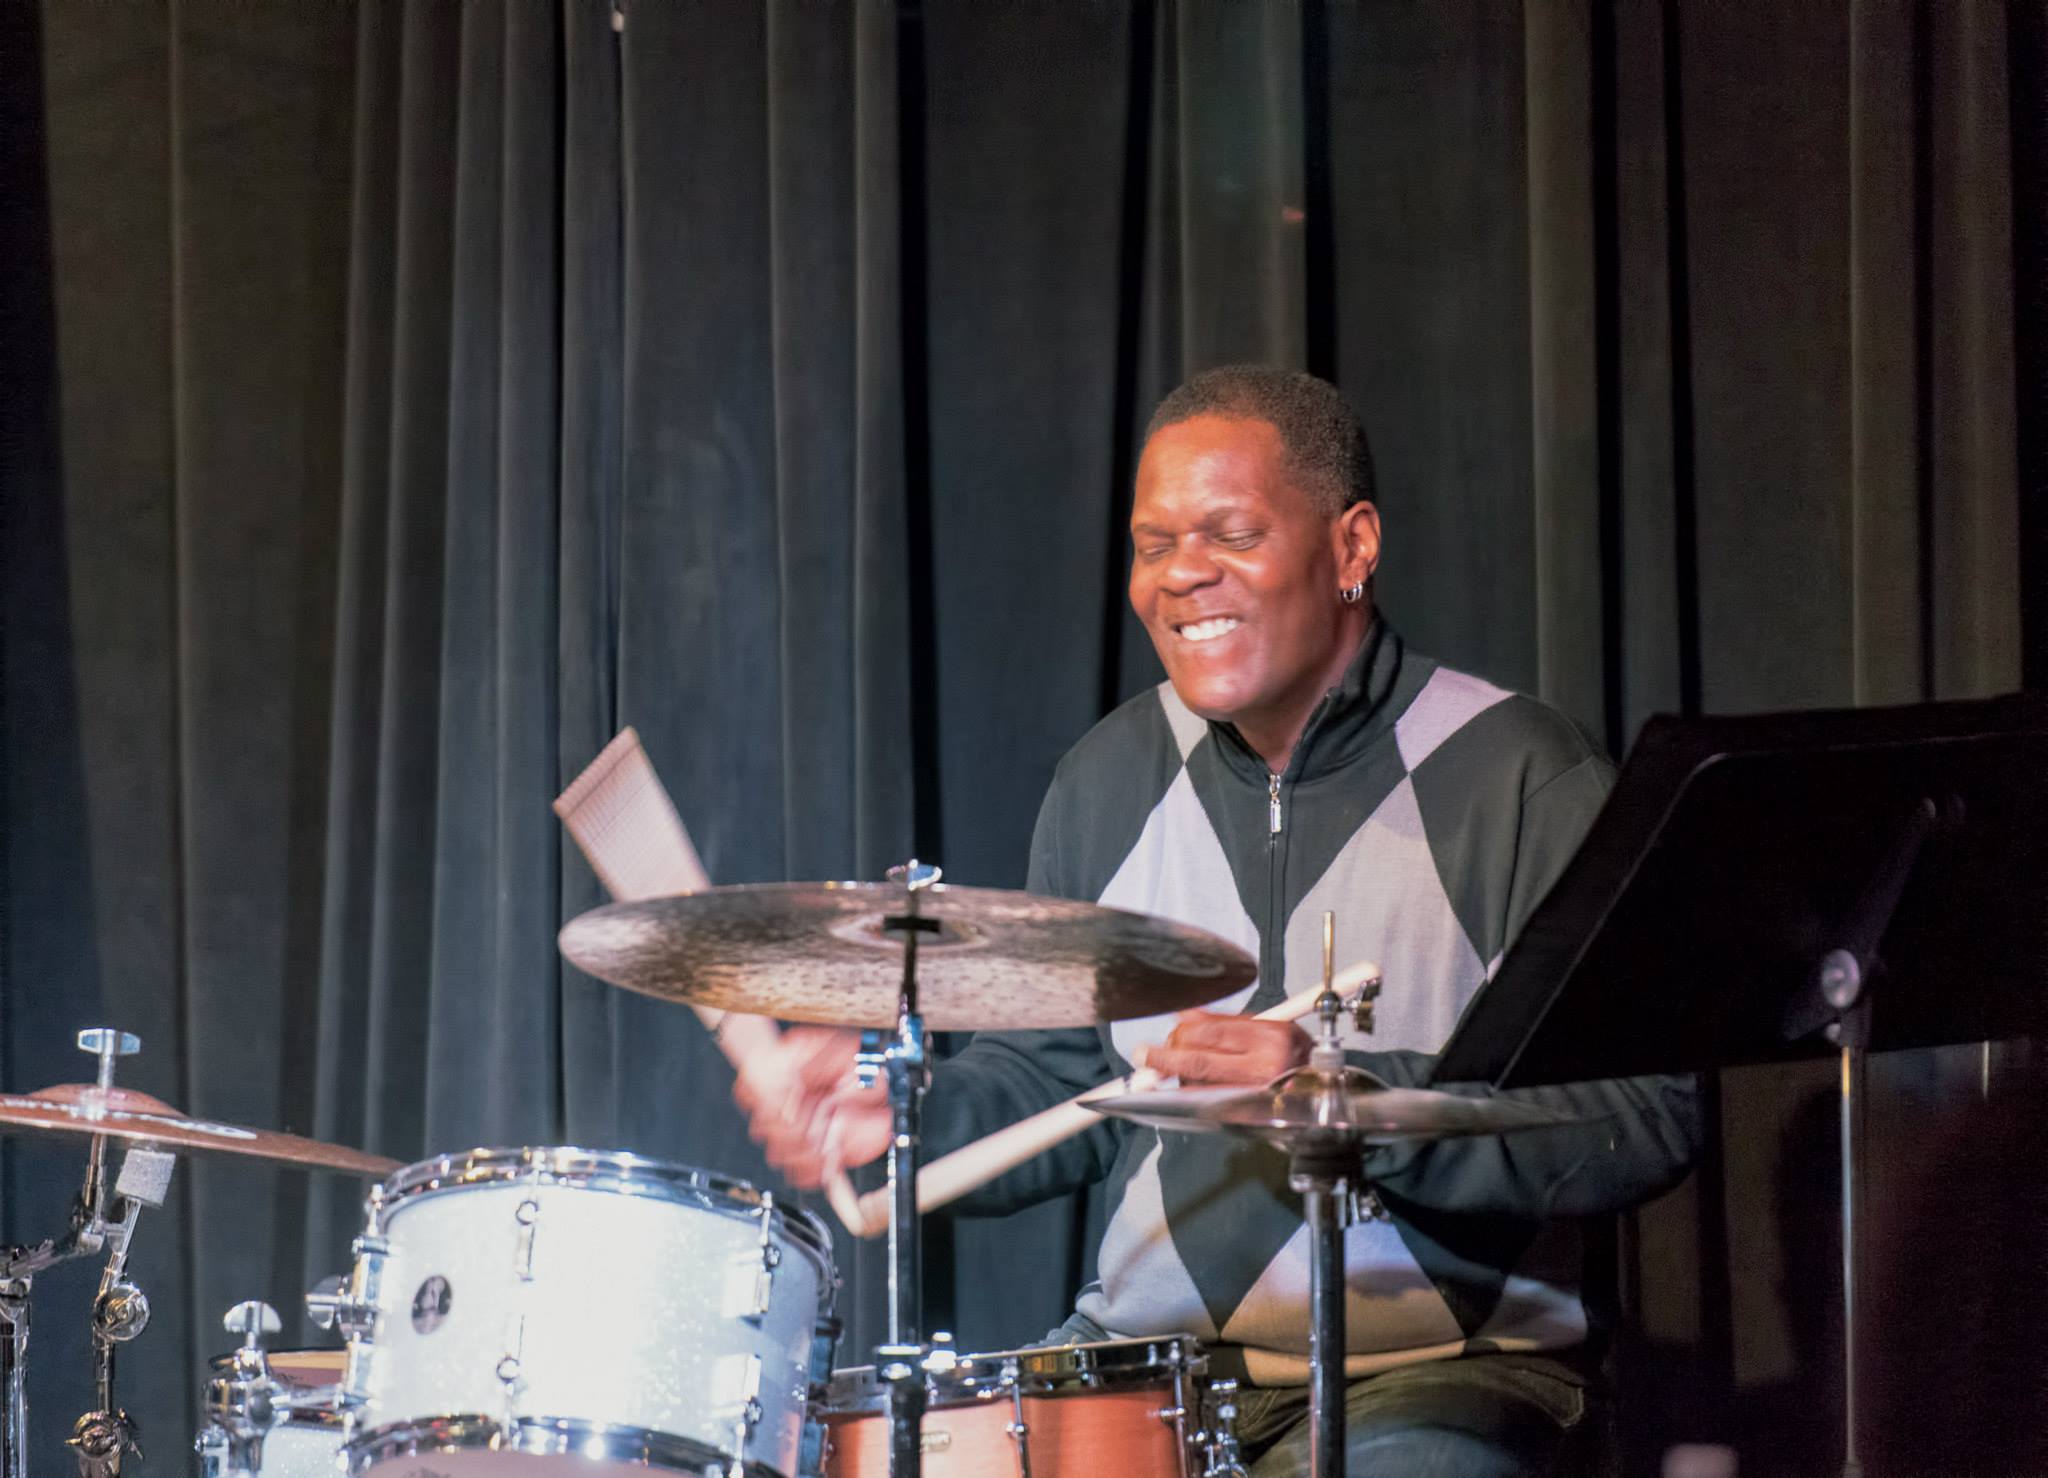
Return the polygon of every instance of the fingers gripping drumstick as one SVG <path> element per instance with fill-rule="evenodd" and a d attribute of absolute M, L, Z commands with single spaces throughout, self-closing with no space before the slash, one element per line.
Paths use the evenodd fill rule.
<path fill-rule="evenodd" d="M 1003 1128 L 925 1165 L 917 1177 L 917 1207 L 923 1214 L 958 1199 L 1030 1159 L 1102 1121 L 1102 1117 L 1086 1106 L 1090 1101 L 1150 1090 L 1162 1081 L 1161 1075 L 1142 1067 L 1132 1074 L 1092 1088 L 1058 1105 Z M 860 1198 L 853 1217 L 841 1214 L 842 1222 L 857 1236 L 872 1237 L 887 1227 L 889 1192 L 879 1189 Z M 1257 1020 L 1294 1021 L 1312 1013 L 1324 987 L 1319 984 L 1257 1014 Z M 1330 986 L 1342 998 L 1382 975 L 1377 964 L 1363 961 L 1336 975 Z"/>
<path fill-rule="evenodd" d="M 629 901 L 699 891 L 712 886 L 702 863 L 633 728 L 624 728 L 554 802 L 552 807 L 614 900 Z M 757 1071 L 780 1034 L 772 1019 L 692 1004 L 691 1008 L 741 1078 Z M 825 1185 L 829 1204 L 849 1230 L 863 1236 L 861 1211 L 853 1188 L 842 1170 L 833 1170 Z"/>

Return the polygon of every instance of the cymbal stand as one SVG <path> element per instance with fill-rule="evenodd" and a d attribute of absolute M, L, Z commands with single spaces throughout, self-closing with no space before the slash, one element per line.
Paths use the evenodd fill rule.
<path fill-rule="evenodd" d="M 126 1278 L 127 1253 L 142 1206 L 161 1206 L 175 1163 L 174 1155 L 137 1145 L 127 1150 L 115 1188 L 119 1196 L 119 1217 L 107 1222 L 107 1240 L 111 1250 L 93 1305 L 92 1321 L 97 1408 L 80 1416 L 68 1444 L 76 1448 L 82 1478 L 118 1478 L 124 1451 L 140 1455 L 136 1423 L 114 1401 L 115 1347 L 139 1336 L 147 1326 L 151 1310 L 145 1293 Z"/>
<path fill-rule="evenodd" d="M 88 1478 L 118 1478 L 123 1453 L 136 1450 L 134 1422 L 113 1404 L 114 1345 L 139 1336 L 149 1319 L 148 1298 L 125 1277 L 128 1250 L 141 1207 L 162 1205 L 175 1165 L 174 1155 L 138 1144 L 130 1146 L 112 1183 L 106 1173 L 108 1136 L 96 1134 L 90 1138 L 85 1179 L 65 1233 L 30 1247 L 14 1247 L 0 1255 L 0 1375 L 5 1387 L 4 1438 L 0 1438 L 0 1478 L 27 1478 L 26 1356 L 30 1326 L 30 1301 L 34 1276 L 50 1266 L 110 1250 L 93 1310 L 98 1410 L 82 1415 L 67 1443 L 77 1449 L 81 1472 Z M 112 1089 L 115 1059 L 139 1051 L 139 1038 L 109 1027 L 79 1032 L 77 1047 L 98 1057 L 97 1089 L 103 1095 Z"/>
<path fill-rule="evenodd" d="M 885 1388 L 889 1426 L 889 1472 L 892 1478 L 920 1478 L 927 1348 L 922 1333 L 921 1229 L 916 1203 L 916 1183 L 921 1137 L 921 1100 L 930 1078 L 925 1027 L 917 1008 L 917 958 L 920 935 L 939 932 L 939 922 L 920 915 L 920 894 L 942 878 L 941 869 L 912 860 L 889 871 L 888 877 L 905 885 L 904 914 L 884 918 L 884 929 L 904 936 L 904 966 L 895 1029 L 886 1039 L 879 1030 L 865 1031 L 857 1064 L 863 1087 L 886 1077 L 893 1129 L 887 1156 L 890 1202 L 887 1342 L 876 1348 L 876 1366 Z"/>
<path fill-rule="evenodd" d="M 1334 914 L 1324 913 L 1324 988 L 1315 1005 L 1321 1029 L 1306 1066 L 1289 1075 L 1312 1079 L 1328 1107 L 1319 1107 L 1318 1116 L 1327 1125 L 1288 1143 L 1290 1188 L 1303 1197 L 1310 1242 L 1310 1307 L 1309 1470 L 1312 1478 L 1343 1478 L 1345 1433 L 1345 1230 L 1365 1189 L 1361 1176 L 1362 1142 L 1343 1107 L 1347 1069 L 1338 1023 L 1344 1005 L 1334 989 Z M 1354 1023 L 1360 1031 L 1370 1031 L 1378 984 L 1367 982 L 1354 1005 Z"/>

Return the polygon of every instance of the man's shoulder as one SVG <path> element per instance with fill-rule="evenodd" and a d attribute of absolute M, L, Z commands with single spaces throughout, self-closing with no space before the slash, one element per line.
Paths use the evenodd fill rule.
<path fill-rule="evenodd" d="M 1437 663 L 1395 723 L 1395 737 L 1408 770 L 1447 769 L 1470 776 L 1477 769 L 1501 776 L 1513 775 L 1524 798 L 1561 776 L 1582 768 L 1610 776 L 1613 768 L 1597 744 L 1567 714 L 1542 699 L 1496 684 L 1478 675 Z"/>
<path fill-rule="evenodd" d="M 1183 774 L 1185 751 L 1197 742 L 1188 723 L 1207 729 L 1166 690 L 1154 689 L 1138 695 L 1109 713 L 1071 746 L 1057 766 L 1034 839 L 1032 879 L 1035 890 L 1076 898 L 1098 899 L 1133 847 L 1137 845 L 1152 814 Z"/>
<path fill-rule="evenodd" d="M 1140 776 L 1174 772 L 1206 731 L 1206 722 L 1187 709 L 1165 682 L 1134 695 L 1107 714 L 1070 746 L 1055 768 L 1055 788 L 1087 788 L 1108 784 L 1126 785 Z"/>

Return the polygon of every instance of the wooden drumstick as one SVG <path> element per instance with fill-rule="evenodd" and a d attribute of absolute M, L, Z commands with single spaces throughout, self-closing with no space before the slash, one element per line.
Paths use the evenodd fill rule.
<path fill-rule="evenodd" d="M 623 729 L 553 803 L 554 810 L 614 900 L 629 901 L 700 891 L 712 886 L 700 858 L 634 730 L 631 726 Z M 692 1004 L 691 1008 L 740 1078 L 759 1072 L 765 1056 L 780 1037 L 773 1019 Z M 855 1193 L 843 1170 L 835 1170 L 825 1181 L 828 1203 L 850 1230 L 860 1223 L 861 1211 Z"/>
<path fill-rule="evenodd" d="M 1058 1105 L 998 1130 L 923 1166 L 917 1177 L 918 1212 L 926 1213 L 960 1198 L 1026 1161 L 1102 1121 L 1102 1116 L 1085 1106 L 1091 1101 L 1154 1088 L 1164 1079 L 1148 1068 L 1140 1067 L 1132 1073 L 1086 1091 Z M 861 1196 L 852 1219 L 842 1212 L 841 1219 L 855 1236 L 872 1237 L 886 1229 L 890 1200 L 887 1188 Z M 1312 1013 L 1324 988 L 1321 983 L 1259 1013 L 1254 1020 L 1293 1021 Z M 1363 961 L 1336 975 L 1331 986 L 1341 998 L 1380 977 L 1380 967 Z"/>

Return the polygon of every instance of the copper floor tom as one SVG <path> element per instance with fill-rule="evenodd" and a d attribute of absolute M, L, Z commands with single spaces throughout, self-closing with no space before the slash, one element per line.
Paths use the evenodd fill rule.
<path fill-rule="evenodd" d="M 927 1378 L 928 1408 L 923 1421 L 923 1472 L 931 1478 L 1091 1478 L 1101 1473 L 1190 1478 L 1236 1468 L 1230 1383 L 1210 1384 L 1202 1347 L 1190 1337 L 1098 1342 L 963 1356 L 948 1369 L 941 1361 Z M 888 1428 L 885 1392 L 872 1366 L 836 1372 L 825 1395 L 823 1478 L 888 1478 Z"/>

